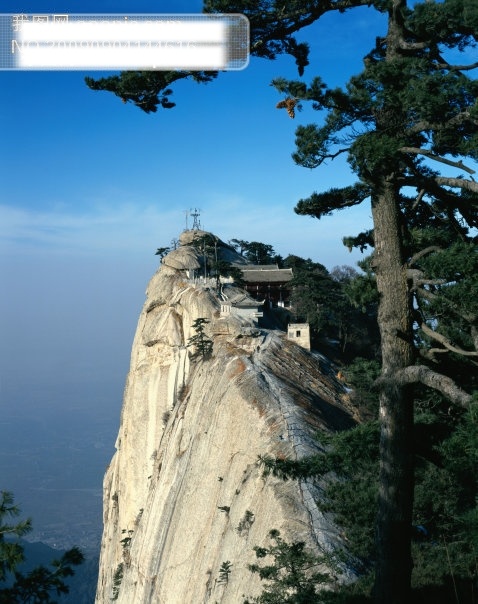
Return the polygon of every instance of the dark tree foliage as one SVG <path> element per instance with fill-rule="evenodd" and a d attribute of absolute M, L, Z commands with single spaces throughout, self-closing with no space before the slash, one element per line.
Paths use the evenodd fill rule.
<path fill-rule="evenodd" d="M 332 279 L 326 267 L 309 259 L 305 259 L 290 255 L 284 259 L 284 266 L 293 269 L 293 277 L 289 284 L 291 291 L 291 305 L 297 320 L 308 322 L 314 332 L 318 334 L 322 330 L 333 325 L 332 313 L 340 294 L 340 285 Z"/>
<path fill-rule="evenodd" d="M 85 560 L 81 551 L 75 547 L 67 551 L 58 559 L 51 562 L 51 568 L 40 566 L 25 574 L 19 571 L 18 567 L 24 560 L 23 548 L 19 542 L 11 539 L 23 536 L 31 530 L 31 520 L 26 520 L 13 523 L 8 519 L 17 517 L 20 513 L 19 507 L 14 505 L 13 493 L 2 491 L 0 502 L 0 604 L 54 604 L 53 595 L 59 596 L 70 592 L 65 580 L 74 574 L 73 567 L 79 565 Z"/>
<path fill-rule="evenodd" d="M 85 82 L 89 88 L 96 91 L 103 90 L 112 92 L 125 103 L 131 102 L 147 114 L 157 112 L 158 106 L 167 109 L 173 108 L 176 104 L 170 100 L 173 90 L 169 87 L 173 82 L 187 78 L 199 83 L 206 83 L 212 81 L 218 74 L 214 72 L 202 72 L 180 71 L 171 72 L 153 71 L 128 71 L 120 74 L 96 80 L 90 77 L 85 77 Z"/>
<path fill-rule="evenodd" d="M 194 239 L 192 245 L 200 252 L 206 275 L 207 274 L 216 278 L 216 286 L 219 291 L 220 285 L 220 277 L 232 278 L 237 285 L 241 285 L 244 283 L 242 270 L 235 266 L 230 262 L 226 260 L 222 257 L 222 246 L 220 240 L 212 234 L 207 233 Z"/>
<path fill-rule="evenodd" d="M 157 248 L 157 250 L 155 253 L 155 255 L 159 255 L 161 259 L 171 251 L 171 248 L 169 247 L 159 247 L 161 248 Z"/>
<path fill-rule="evenodd" d="M 203 265 L 204 274 L 208 275 L 217 268 L 219 258 L 218 253 L 219 239 L 215 236 L 209 233 L 205 233 L 205 234 L 194 238 L 191 244 L 194 247 L 200 252 Z M 216 274 L 219 280 L 219 273 Z"/>
<path fill-rule="evenodd" d="M 248 242 L 247 241 L 234 238 L 229 243 L 242 257 L 247 249 Z"/>
<path fill-rule="evenodd" d="M 276 258 L 276 254 L 272 245 L 254 241 L 252 242 L 241 242 L 245 244 L 244 249 L 245 253 L 244 254 L 245 258 L 252 264 L 261 265 L 273 264 Z"/>
<path fill-rule="evenodd" d="M 357 355 L 376 357 L 378 352 L 379 344 L 377 325 L 377 295 L 374 277 L 371 273 L 360 274 L 351 267 L 337 268 L 331 274 L 322 264 L 290 254 L 283 261 L 283 267 L 293 268 L 293 278 L 289 283 L 291 290 L 291 308 L 296 320 L 309 322 L 311 329 L 312 340 L 318 347 L 335 342 L 339 344 L 334 354 L 343 361 L 347 361 Z"/>
<path fill-rule="evenodd" d="M 10 539 L 21 537 L 29 533 L 32 529 L 31 520 L 28 519 L 12 524 L 10 519 L 18 517 L 20 513 L 19 507 L 14 504 L 14 498 L 12 492 L 1 491 L 0 508 L 0 581 L 3 582 L 9 573 L 13 573 L 18 565 L 24 560 L 23 549 L 17 541 Z"/>
<path fill-rule="evenodd" d="M 214 267 L 218 277 L 222 276 L 228 278 L 232 278 L 234 283 L 239 286 L 244 285 L 243 272 L 240 268 L 227 261 L 220 259 L 215 267 Z"/>
<path fill-rule="evenodd" d="M 323 568 L 332 568 L 334 564 L 331 556 L 325 554 L 319 557 L 308 550 L 304 542 L 288 543 L 282 539 L 278 530 L 271 530 L 269 534 L 272 544 L 268 547 L 254 547 L 257 559 L 267 563 L 248 565 L 251 572 L 256 573 L 268 585 L 259 597 L 245 600 L 243 604 L 318 604 L 322 602 L 321 592 L 324 585 L 333 585 L 336 581 L 336 577 L 330 572 L 323 572 Z"/>
<path fill-rule="evenodd" d="M 343 286 L 347 298 L 354 307 L 359 308 L 362 312 L 371 316 L 376 320 L 379 301 L 375 275 L 371 267 L 371 257 L 359 261 L 358 266 L 362 269 L 363 273 L 357 273 L 354 277 L 341 282 Z"/>
<path fill-rule="evenodd" d="M 357 357 L 343 369 L 346 381 L 352 388 L 349 397 L 360 418 L 363 420 L 373 421 L 378 416 L 378 400 L 374 385 L 381 372 L 380 362 L 375 359 L 369 359 L 361 357 Z"/>

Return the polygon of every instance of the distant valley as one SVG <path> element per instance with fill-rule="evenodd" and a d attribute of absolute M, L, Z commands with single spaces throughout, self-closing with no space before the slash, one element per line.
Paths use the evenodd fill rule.
<path fill-rule="evenodd" d="M 33 521 L 33 531 L 28 537 L 29 541 L 40 541 L 54 548 L 65 549 L 78 545 L 86 554 L 98 552 L 102 528 L 102 481 L 104 473 L 113 453 L 120 407 L 120 399 L 116 408 L 104 404 L 79 406 L 49 407 L 45 405 L 27 412 L 24 405 L 3 404 L 0 426 L 0 489 L 14 492 L 16 502 L 22 511 L 22 517 L 31 517 Z"/>

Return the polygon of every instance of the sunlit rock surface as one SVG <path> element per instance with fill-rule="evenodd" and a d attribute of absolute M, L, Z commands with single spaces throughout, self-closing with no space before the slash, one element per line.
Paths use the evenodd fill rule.
<path fill-rule="evenodd" d="M 341 402 L 341 388 L 326 361 L 287 341 L 283 332 L 260 329 L 237 317 L 219 317 L 220 302 L 212 285 L 196 284 L 186 278 L 188 268 L 195 266 L 190 239 L 183 237 L 187 252 L 173 251 L 151 280 L 134 339 L 115 454 L 104 478 L 104 528 L 96 602 L 104 604 L 114 601 L 125 604 L 159 603 L 164 604 L 241 603 L 244 597 L 261 593 L 260 581 L 246 567 L 255 561 L 253 545 L 267 546 L 269 529 L 278 529 L 286 540 L 305 540 L 311 547 L 328 546 L 335 538 L 335 529 L 317 508 L 315 502 L 321 490 L 306 483 L 284 482 L 270 476 L 264 478 L 257 456 L 263 455 L 300 457 L 317 450 L 316 430 L 340 429 L 353 423 Z M 192 359 L 188 339 L 195 333 L 191 326 L 198 316 L 211 320 L 206 329 L 215 346 L 210 360 Z M 227 560 L 232 566 L 227 582 L 221 582 L 220 567 Z"/>

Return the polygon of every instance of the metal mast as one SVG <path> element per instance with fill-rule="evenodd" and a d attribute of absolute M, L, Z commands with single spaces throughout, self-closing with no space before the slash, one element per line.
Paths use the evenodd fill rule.
<path fill-rule="evenodd" d="M 190 209 L 190 214 L 193 218 L 193 223 L 192 230 L 200 230 L 201 228 L 200 222 L 199 220 L 200 214 L 200 210 L 196 208 L 194 210 Z"/>

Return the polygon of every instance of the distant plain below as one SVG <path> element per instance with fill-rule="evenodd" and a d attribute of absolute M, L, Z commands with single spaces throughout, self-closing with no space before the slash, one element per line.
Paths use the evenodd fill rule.
<path fill-rule="evenodd" d="M 22 517 L 32 517 L 33 531 L 26 537 L 30 541 L 40 541 L 58 549 L 67 549 L 76 545 L 86 552 L 98 552 L 101 538 L 102 526 L 102 484 L 103 476 L 114 452 L 114 444 L 119 422 L 120 400 L 117 405 L 107 404 L 99 400 L 95 406 L 90 399 L 87 404 L 43 405 L 32 407 L 10 400 L 2 403 L 2 412 L 0 420 L 0 489 L 13 492 Z"/>

